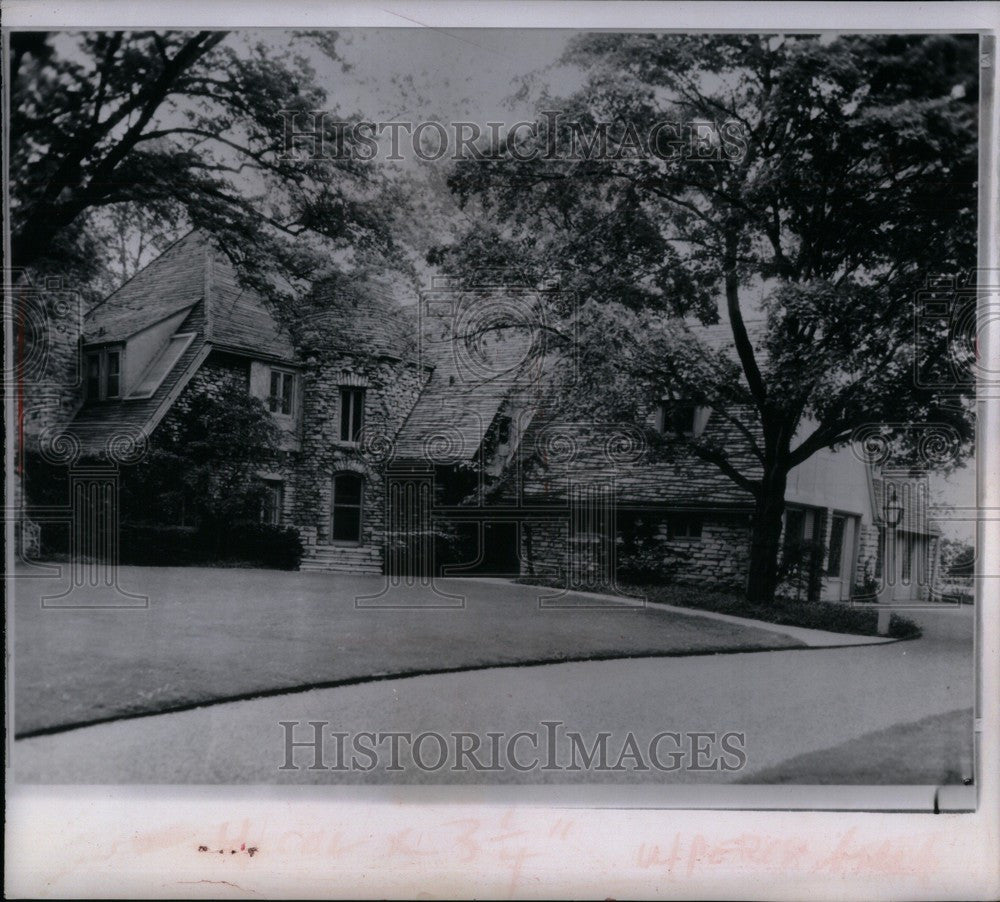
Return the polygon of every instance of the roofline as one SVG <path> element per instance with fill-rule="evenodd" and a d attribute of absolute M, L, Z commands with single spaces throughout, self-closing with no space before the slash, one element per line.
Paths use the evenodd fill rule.
<path fill-rule="evenodd" d="M 143 429 L 147 437 L 151 436 L 161 421 L 171 409 L 181 393 L 187 386 L 191 379 L 207 358 L 211 350 L 210 345 L 206 342 L 183 373 L 152 414 Z"/>
<path fill-rule="evenodd" d="M 216 341 L 206 337 L 205 342 L 211 349 L 253 359 L 271 361 L 301 368 L 305 365 L 299 358 L 282 356 L 257 349 L 252 349 Z"/>
<path fill-rule="evenodd" d="M 204 296 L 183 307 L 179 308 L 131 332 L 125 334 L 121 337 L 116 339 L 99 339 L 92 341 L 87 341 L 86 327 L 82 336 L 85 345 L 95 345 L 117 343 L 122 342 L 148 329 L 152 328 L 181 313 L 189 313 L 196 306 L 204 300 Z"/>
<path fill-rule="evenodd" d="M 88 316 L 112 298 L 132 281 L 175 246 L 184 240 L 194 232 L 199 230 L 197 227 L 193 227 L 171 243 L 144 266 L 139 269 L 130 277 L 117 288 L 92 307 L 84 317 Z"/>

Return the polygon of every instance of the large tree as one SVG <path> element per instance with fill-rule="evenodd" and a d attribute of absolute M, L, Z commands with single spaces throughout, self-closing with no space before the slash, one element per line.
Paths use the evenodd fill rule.
<path fill-rule="evenodd" d="M 359 254 L 372 247 L 383 253 L 391 244 L 385 205 L 376 202 L 385 188 L 370 165 L 347 153 L 340 159 L 311 160 L 287 152 L 285 128 L 291 110 L 304 114 L 297 127 L 309 129 L 309 112 L 329 108 L 327 94 L 318 82 L 310 60 L 337 59 L 334 33 L 289 34 L 280 44 L 268 36 L 218 31 L 111 31 L 75 33 L 13 32 L 10 37 L 11 119 L 10 123 L 11 261 L 15 267 L 90 277 L 107 250 L 101 246 L 108 232 L 120 230 L 122 213 L 134 212 L 138 226 L 150 221 L 180 229 L 198 225 L 211 231 L 251 283 L 277 268 L 286 276 L 308 276 L 334 253 Z M 333 116 L 319 122 L 333 146 Z"/>
<path fill-rule="evenodd" d="M 583 86 L 567 99 L 540 94 L 537 130 L 521 129 L 483 159 L 460 164 L 451 178 L 452 190 L 477 222 L 430 255 L 456 275 L 482 269 L 516 269 L 522 282 L 560 287 L 567 301 L 547 325 L 557 339 L 572 335 L 581 365 L 573 388 L 580 404 L 599 404 L 616 415 L 643 414 L 635 399 L 641 384 L 653 398 L 675 393 L 709 407 L 731 427 L 732 442 L 688 441 L 689 453 L 712 464 L 753 498 L 749 594 L 756 599 L 772 599 L 779 580 L 779 550 L 788 474 L 817 451 L 843 445 L 860 425 L 882 424 L 890 437 L 907 438 L 906 423 L 941 424 L 959 446 L 972 438 L 970 379 L 954 373 L 953 292 L 935 306 L 920 306 L 921 288 L 933 277 L 961 278 L 975 268 L 978 60 L 976 38 L 960 36 L 708 36 L 589 34 L 572 40 L 561 62 L 582 72 Z M 702 325 L 716 324 L 710 342 Z"/>

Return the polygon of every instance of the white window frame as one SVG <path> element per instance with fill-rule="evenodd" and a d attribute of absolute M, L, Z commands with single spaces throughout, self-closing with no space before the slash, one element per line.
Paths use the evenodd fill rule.
<path fill-rule="evenodd" d="M 668 541 L 695 542 L 701 542 L 704 531 L 704 516 L 698 513 L 677 512 L 667 513 L 667 533 Z M 697 523 L 697 534 L 695 534 L 691 527 L 693 523 Z M 677 527 L 680 522 L 684 525 L 684 529 L 679 531 Z"/>
<path fill-rule="evenodd" d="M 708 421 L 711 409 L 683 398 L 665 397 L 660 399 L 657 405 L 655 417 L 655 423 L 657 431 L 666 436 L 675 436 L 679 434 L 687 438 L 697 438 L 703 433 Z M 691 409 L 692 429 L 679 431 L 673 428 L 673 424 L 668 414 L 672 407 L 687 407 Z"/>
<path fill-rule="evenodd" d="M 119 400 L 125 397 L 124 373 L 125 345 L 120 344 L 102 347 L 84 348 L 84 384 L 85 400 L 89 402 L 113 400 Z M 111 395 L 108 390 L 109 377 L 110 373 L 109 359 L 112 355 L 116 356 L 118 365 L 116 376 L 118 380 L 117 391 Z M 96 397 L 92 391 L 90 384 L 90 358 L 98 358 L 98 383 Z"/>
<path fill-rule="evenodd" d="M 297 412 L 298 378 L 298 373 L 291 369 L 273 366 L 269 366 L 268 376 L 267 395 L 265 400 L 268 410 L 274 417 L 289 421 L 294 420 Z M 281 404 L 285 398 L 284 393 L 274 396 L 271 390 L 275 375 L 280 376 L 279 383 L 283 390 L 288 379 L 290 383 L 289 412 L 285 414 L 281 409 Z M 274 408 L 277 401 L 277 409 Z"/>

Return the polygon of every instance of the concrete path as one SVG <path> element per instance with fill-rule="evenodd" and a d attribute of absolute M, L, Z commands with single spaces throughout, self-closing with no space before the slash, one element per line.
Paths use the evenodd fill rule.
<path fill-rule="evenodd" d="M 598 661 L 506 668 L 398 679 L 227 704 L 171 714 L 116 722 L 13 743 L 13 761 L 17 782 L 266 783 L 636 783 L 731 782 L 800 754 L 827 748 L 875 730 L 972 705 L 972 608 L 909 613 L 924 626 L 925 636 L 917 641 L 843 648 L 811 648 L 757 653 Z M 558 721 L 590 742 L 602 731 L 612 733 L 611 748 L 618 750 L 630 731 L 643 747 L 659 731 L 744 732 L 747 766 L 740 771 L 633 771 L 601 772 L 532 769 L 523 774 L 509 769 L 487 774 L 445 769 L 432 773 L 412 766 L 407 755 L 400 756 L 401 771 L 342 772 L 308 769 L 313 760 L 310 749 L 297 751 L 299 770 L 279 770 L 285 759 L 285 730 L 280 721 L 297 721 L 296 740 L 312 736 L 308 721 L 327 721 L 331 730 L 354 735 L 363 730 L 456 733 L 539 731 L 542 721 Z"/>

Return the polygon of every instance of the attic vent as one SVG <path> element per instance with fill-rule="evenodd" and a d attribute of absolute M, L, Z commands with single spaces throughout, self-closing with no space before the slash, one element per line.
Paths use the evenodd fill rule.
<path fill-rule="evenodd" d="M 346 387 L 368 387 L 369 383 L 366 376 L 347 371 L 341 371 L 338 380 L 338 385 Z"/>

